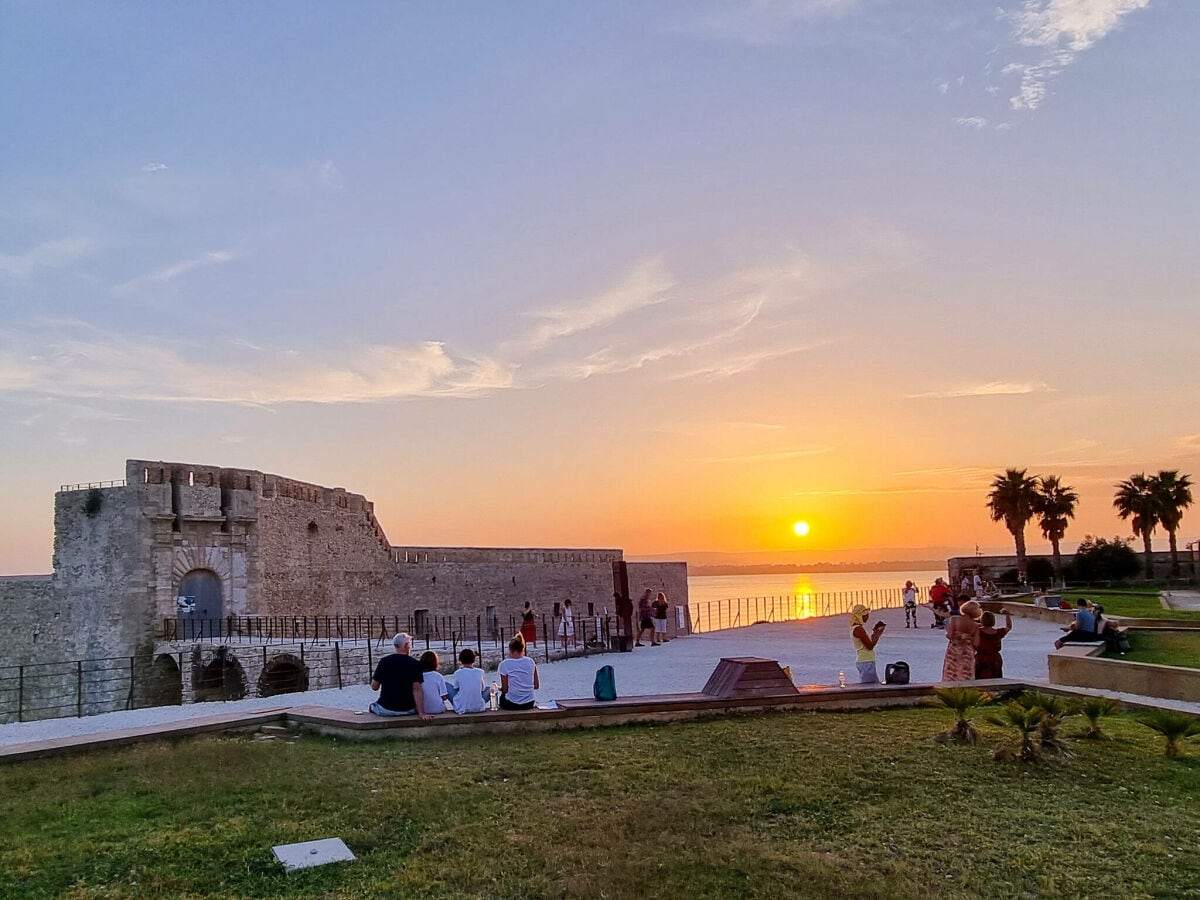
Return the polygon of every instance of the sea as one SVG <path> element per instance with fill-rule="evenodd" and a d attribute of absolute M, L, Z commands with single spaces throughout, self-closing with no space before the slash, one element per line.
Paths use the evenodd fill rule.
<path fill-rule="evenodd" d="M 759 622 L 777 622 L 814 617 L 845 614 L 855 605 L 861 603 L 875 610 L 902 606 L 902 591 L 906 581 L 912 580 L 919 590 L 919 600 L 925 600 L 929 587 L 944 571 L 915 570 L 911 571 L 825 573 L 796 573 L 759 575 L 689 576 L 689 607 L 693 632 L 703 632 L 734 628 Z"/>
<path fill-rule="evenodd" d="M 691 604 L 734 598 L 862 593 L 889 590 L 902 591 L 906 581 L 911 580 L 920 589 L 922 598 L 937 577 L 946 577 L 946 570 L 916 571 L 815 573 L 803 572 L 782 574 L 750 575 L 688 576 L 689 600 Z"/>

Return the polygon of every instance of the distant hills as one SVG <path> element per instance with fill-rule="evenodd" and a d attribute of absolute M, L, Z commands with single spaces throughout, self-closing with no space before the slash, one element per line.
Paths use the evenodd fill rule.
<path fill-rule="evenodd" d="M 858 563 L 769 564 L 727 565 L 689 565 L 689 575 L 698 576 L 741 575 L 760 575 L 802 573 L 894 572 L 917 571 L 943 571 L 946 567 L 946 558 L 922 560 L 888 560 Z"/>

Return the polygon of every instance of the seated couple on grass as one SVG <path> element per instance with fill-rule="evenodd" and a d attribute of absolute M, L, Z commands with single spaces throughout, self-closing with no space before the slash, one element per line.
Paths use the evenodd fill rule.
<path fill-rule="evenodd" d="M 459 714 L 486 710 L 490 695 L 482 671 L 475 667 L 475 652 L 466 647 L 459 655 L 460 668 L 456 671 L 453 682 L 448 682 L 437 670 L 439 661 L 436 654 L 427 650 L 418 661 L 411 656 L 411 636 L 401 632 L 393 638 L 394 653 L 380 659 L 372 676 L 371 688 L 380 692 L 378 699 L 368 707 L 374 715 L 393 717 L 416 715 L 423 721 L 430 721 L 433 715 L 445 711 L 448 700 Z M 532 659 L 526 656 L 524 641 L 519 634 L 509 643 L 509 656 L 500 663 L 501 689 L 499 708 L 507 710 L 525 710 L 534 708 L 534 692 L 540 685 L 537 669 Z"/>

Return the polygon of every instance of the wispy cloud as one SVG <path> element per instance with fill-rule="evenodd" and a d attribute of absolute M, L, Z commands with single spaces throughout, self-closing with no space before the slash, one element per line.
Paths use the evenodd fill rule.
<path fill-rule="evenodd" d="M 1175 446 L 1177 450 L 1185 453 L 1200 453 L 1200 433 L 1180 436 L 1175 442 Z"/>
<path fill-rule="evenodd" d="M 439 342 L 345 348 L 340 352 L 324 350 L 300 353 L 287 350 L 229 351 L 221 359 L 213 359 L 213 345 L 132 338 L 92 328 L 79 334 L 49 336 L 37 345 L 0 351 L 0 393 L 20 398 L 52 398 L 82 400 L 206 403 L 267 406 L 292 403 L 368 403 L 424 396 L 478 396 L 512 385 L 512 369 L 494 360 L 455 357 Z"/>
<path fill-rule="evenodd" d="M 1150 0 L 1026 0 L 1010 15 L 1014 39 L 1019 45 L 1040 51 L 1034 62 L 1013 62 L 1004 67 L 1003 74 L 1020 76 L 1018 92 L 1009 99 L 1014 110 L 1035 110 L 1045 99 L 1048 83 L 1073 63 L 1079 54 L 1089 49 L 1117 28 L 1125 15 L 1148 7 Z"/>
<path fill-rule="evenodd" d="M 741 42 L 752 45 L 767 45 L 785 43 L 801 28 L 823 20 L 840 18 L 859 9 L 863 0 L 740 0 L 740 2 L 722 2 L 711 6 L 692 23 L 692 30 L 714 37 Z"/>
<path fill-rule="evenodd" d="M 812 446 L 728 456 L 699 458 L 693 461 L 709 463 L 748 463 L 780 461 L 803 458 L 827 454 L 833 451 L 833 447 L 825 445 Z"/>
<path fill-rule="evenodd" d="M 639 264 L 618 286 L 578 303 L 542 310 L 531 314 L 537 323 L 524 343 L 528 349 L 537 350 L 545 347 L 553 341 L 608 324 L 629 313 L 664 301 L 675 282 L 660 258 Z"/>
<path fill-rule="evenodd" d="M 96 242 L 85 238 L 67 238 L 42 243 L 22 253 L 16 254 L 0 254 L 0 274 L 23 280 L 39 270 L 53 270 L 77 261 L 93 253 L 97 246 Z"/>
<path fill-rule="evenodd" d="M 149 162 L 141 166 L 141 172 L 149 174 L 165 171 L 168 169 L 168 165 L 158 162 Z"/>
<path fill-rule="evenodd" d="M 977 130 L 985 129 L 989 121 L 984 117 L 978 116 L 966 116 L 964 117 L 958 117 L 954 120 L 956 124 Z"/>
<path fill-rule="evenodd" d="M 956 388 L 910 394 L 905 396 L 909 399 L 947 399 L 971 397 L 1022 395 L 1037 393 L 1052 392 L 1057 390 L 1043 382 L 1010 382 L 994 381 L 981 384 L 964 386 Z"/>
<path fill-rule="evenodd" d="M 137 277 L 113 287 L 113 293 L 120 295 L 131 293 L 147 286 L 160 285 L 170 282 L 183 275 L 196 269 L 229 263 L 242 257 L 232 249 L 219 249 L 176 262 L 159 269 Z"/>

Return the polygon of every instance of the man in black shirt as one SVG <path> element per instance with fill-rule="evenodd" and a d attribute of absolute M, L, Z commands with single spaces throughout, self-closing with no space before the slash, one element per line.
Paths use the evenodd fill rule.
<path fill-rule="evenodd" d="M 419 662 L 410 655 L 411 637 L 405 633 L 399 633 L 393 639 L 394 653 L 381 658 L 377 664 L 371 682 L 371 689 L 380 691 L 379 698 L 369 706 L 369 712 L 381 716 L 397 716 L 418 715 L 422 721 L 431 721 L 432 716 L 424 711 L 422 689 L 423 671 Z"/>

